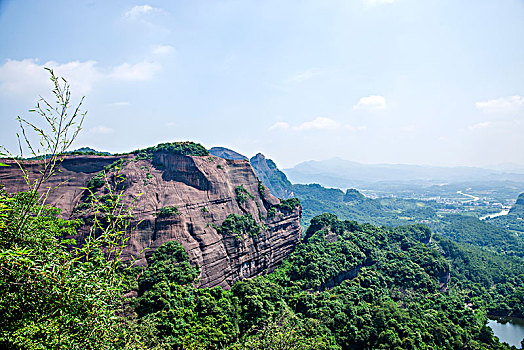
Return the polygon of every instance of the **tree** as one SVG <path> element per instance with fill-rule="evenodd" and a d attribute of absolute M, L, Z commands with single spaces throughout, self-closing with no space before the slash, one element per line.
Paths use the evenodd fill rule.
<path fill-rule="evenodd" d="M 7 349 L 106 349 L 138 347 L 126 331 L 126 326 L 118 316 L 121 309 L 122 282 L 119 272 L 119 252 L 125 242 L 124 235 L 127 230 L 126 212 L 120 204 L 118 193 L 110 203 L 93 200 L 93 209 L 95 213 L 105 212 L 104 220 L 95 220 L 92 233 L 83 244 L 77 246 L 75 241 L 63 237 L 73 236 L 80 222 L 61 219 L 58 210 L 45 203 L 54 188 L 46 187 L 46 181 L 58 171 L 61 157 L 76 138 L 86 113 L 80 111 L 83 98 L 70 116 L 69 112 L 71 97 L 69 86 L 66 80 L 55 76 L 52 70 L 48 69 L 54 87 L 53 92 L 57 104 L 52 104 L 43 98 L 39 100 L 35 109 L 31 110 L 43 119 L 43 127 L 18 116 L 21 132 L 18 136 L 20 153 L 19 157 L 15 157 L 3 146 L 1 156 L 9 156 L 19 168 L 28 188 L 25 192 L 10 194 L 0 185 L 0 347 Z M 33 178 L 25 166 L 26 162 L 22 159 L 24 149 L 28 150 L 40 166 L 39 175 Z M 40 139 L 39 146 L 33 146 L 30 134 L 32 130 Z M 105 182 L 109 190 L 115 192 L 115 183 Z"/>

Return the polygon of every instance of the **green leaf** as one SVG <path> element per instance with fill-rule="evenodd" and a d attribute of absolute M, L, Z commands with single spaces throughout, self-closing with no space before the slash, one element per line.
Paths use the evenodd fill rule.
<path fill-rule="evenodd" d="M 9 166 L 9 165 L 2 163 L 0 163 L 0 166 Z"/>

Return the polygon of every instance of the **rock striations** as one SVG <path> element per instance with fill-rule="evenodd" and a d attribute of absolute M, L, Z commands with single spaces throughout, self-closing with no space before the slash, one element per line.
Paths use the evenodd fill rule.
<path fill-rule="evenodd" d="M 272 194 L 280 198 L 286 199 L 294 197 L 293 186 L 284 173 L 278 169 L 276 165 L 272 160 L 267 158 L 263 154 L 259 153 L 250 159 L 249 160 L 251 165 L 255 173 L 265 186 L 270 190 Z M 248 158 L 230 149 L 222 147 L 214 147 L 209 149 L 209 153 L 215 156 L 226 159 L 243 159 L 247 160 Z"/>
<path fill-rule="evenodd" d="M 85 189 L 89 180 L 121 159 L 120 174 L 124 176 L 124 202 L 133 208 L 135 229 L 130 234 L 129 243 L 123 254 L 125 260 L 136 259 L 135 264 L 147 264 L 147 257 L 162 244 L 171 240 L 177 240 L 183 244 L 189 255 L 192 263 L 200 267 L 200 287 L 220 286 L 228 289 L 236 281 L 270 272 L 291 252 L 301 237 L 300 221 L 301 207 L 297 206 L 292 212 L 279 210 L 279 201 L 259 182 L 248 160 L 229 160 L 213 156 L 190 156 L 167 153 L 157 153 L 146 159 L 135 155 L 115 156 L 65 156 L 60 166 L 61 171 L 51 178 L 47 186 L 54 186 L 67 181 L 50 194 L 49 203 L 62 209 L 62 216 L 72 218 L 88 218 L 89 212 L 79 210 L 88 193 Z M 14 164 L 0 169 L 0 182 L 11 192 L 23 190 L 24 184 L 19 171 Z M 259 229 L 254 233 L 241 230 L 231 232 L 220 228 L 227 218 L 233 219 L 246 218 Z M 40 168 L 37 161 L 26 161 L 27 168 L 36 175 Z M 104 187 L 100 186 L 96 191 L 100 195 L 104 195 Z M 107 171 L 108 177 L 114 176 L 114 167 Z M 87 233 L 87 226 L 79 231 Z"/>

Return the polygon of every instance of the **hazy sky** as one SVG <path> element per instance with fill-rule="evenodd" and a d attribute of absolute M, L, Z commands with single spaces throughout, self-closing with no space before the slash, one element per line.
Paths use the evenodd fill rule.
<path fill-rule="evenodd" d="M 0 143 L 13 149 L 16 145 L 17 115 L 31 117 L 27 110 L 34 106 L 39 94 L 49 95 L 50 83 L 43 67 L 50 67 L 70 81 L 74 97 L 86 96 L 87 121 L 74 147 L 87 146 L 113 152 L 123 152 L 167 141 L 194 140 L 206 146 L 225 146 L 249 156 L 261 151 L 284 168 L 305 160 L 338 157 L 368 163 L 401 163 L 447 165 L 483 165 L 506 162 L 524 163 L 524 0 L 387 0 L 167 1 L 0 1 Z"/>

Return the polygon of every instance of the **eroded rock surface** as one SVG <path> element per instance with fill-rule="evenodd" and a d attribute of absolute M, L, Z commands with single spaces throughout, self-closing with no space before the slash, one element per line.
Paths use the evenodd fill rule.
<path fill-rule="evenodd" d="M 292 197 L 294 197 L 292 185 L 285 174 L 280 170 L 272 160 L 267 158 L 263 154 L 259 153 L 250 159 L 250 162 L 255 172 L 265 186 L 267 186 L 274 195 L 286 199 Z"/>
<path fill-rule="evenodd" d="M 140 159 L 132 155 L 120 157 L 110 156 L 66 156 L 60 166 L 60 172 L 53 176 L 46 186 L 53 187 L 63 182 L 49 197 L 49 203 L 62 209 L 62 216 L 71 218 L 89 215 L 74 209 L 86 199 L 86 191 L 82 189 L 90 179 L 109 165 L 122 157 L 123 161 L 120 172 L 124 177 L 124 202 L 133 207 L 133 226 L 137 227 L 130 235 L 129 243 L 123 254 L 125 260 L 136 259 L 135 264 L 147 264 L 146 257 L 162 244 L 171 240 L 177 240 L 183 244 L 189 255 L 192 263 L 200 267 L 200 287 L 221 286 L 228 289 L 235 281 L 271 272 L 280 261 L 290 253 L 301 237 L 300 220 L 301 208 L 297 206 L 291 214 L 277 211 L 279 200 L 261 185 L 247 160 L 228 160 L 212 156 L 188 156 L 160 153 L 149 159 Z M 262 229 L 257 235 L 226 233 L 220 233 L 216 230 L 230 214 L 251 215 Z M 19 170 L 11 163 L 11 167 L 0 168 L 0 182 L 11 192 L 25 189 Z M 245 201 L 237 201 L 236 189 L 241 185 L 250 193 Z M 163 208 L 177 207 L 177 214 L 163 216 L 157 215 Z M 40 169 L 37 161 L 28 161 L 27 166 L 35 176 Z M 268 218 L 268 211 L 272 206 L 277 209 L 276 215 Z M 104 195 L 104 190 L 100 187 L 97 194 Z M 107 173 L 114 177 L 114 170 Z M 86 227 L 79 232 L 87 232 Z"/>

